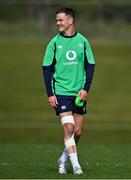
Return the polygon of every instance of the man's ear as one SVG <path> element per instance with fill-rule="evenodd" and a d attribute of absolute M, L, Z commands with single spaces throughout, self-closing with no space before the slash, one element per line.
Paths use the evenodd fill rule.
<path fill-rule="evenodd" d="M 73 18 L 71 16 L 69 19 L 69 23 L 72 24 L 73 24 Z"/>

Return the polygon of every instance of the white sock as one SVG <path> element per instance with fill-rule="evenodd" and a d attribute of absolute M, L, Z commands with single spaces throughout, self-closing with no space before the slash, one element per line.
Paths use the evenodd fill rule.
<path fill-rule="evenodd" d="M 79 167 L 80 167 L 80 165 L 78 161 L 78 158 L 77 153 L 71 153 L 70 155 L 69 153 L 70 160 L 73 167 L 73 170 L 76 166 Z"/>
<path fill-rule="evenodd" d="M 68 157 L 68 153 L 65 147 L 63 151 L 63 152 L 60 158 L 60 159 L 63 163 L 67 162 Z"/>

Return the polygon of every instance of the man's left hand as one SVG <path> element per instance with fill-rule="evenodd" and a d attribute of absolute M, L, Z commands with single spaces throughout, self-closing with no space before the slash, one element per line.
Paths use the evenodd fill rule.
<path fill-rule="evenodd" d="M 85 102 L 86 101 L 87 101 L 88 94 L 87 91 L 86 91 L 82 89 L 83 90 L 80 90 L 78 95 L 80 96 L 80 100 Z"/>

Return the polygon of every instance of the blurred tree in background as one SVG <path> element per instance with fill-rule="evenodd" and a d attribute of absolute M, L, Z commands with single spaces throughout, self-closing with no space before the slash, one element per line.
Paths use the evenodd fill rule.
<path fill-rule="evenodd" d="M 42 35 L 51 36 L 56 33 L 55 20 L 55 13 L 58 8 L 65 6 L 71 7 L 75 10 L 77 15 L 76 21 L 77 29 L 83 33 L 88 34 L 93 37 L 102 38 L 120 38 L 129 39 L 131 31 L 131 10 L 130 12 L 131 4 L 131 0 L 80 0 L 82 1 L 76 0 L 66 0 L 63 2 L 60 0 L 0 0 L 0 36 L 13 35 L 41 36 Z"/>

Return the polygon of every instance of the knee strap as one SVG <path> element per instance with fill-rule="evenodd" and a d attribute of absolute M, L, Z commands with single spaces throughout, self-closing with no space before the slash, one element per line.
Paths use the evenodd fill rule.
<path fill-rule="evenodd" d="M 73 134 L 70 139 L 69 138 L 66 142 L 65 140 L 65 146 L 67 150 L 70 146 L 76 146 L 76 144 L 74 138 L 74 134 Z"/>
<path fill-rule="evenodd" d="M 64 125 L 66 123 L 70 123 L 75 124 L 74 121 L 74 119 L 72 115 L 66 115 L 62 117 L 61 120 L 62 125 Z"/>

